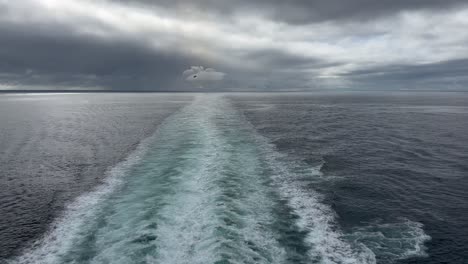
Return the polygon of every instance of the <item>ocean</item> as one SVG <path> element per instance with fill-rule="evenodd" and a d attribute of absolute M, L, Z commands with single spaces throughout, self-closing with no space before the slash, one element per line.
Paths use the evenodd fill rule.
<path fill-rule="evenodd" d="M 0 94 L 0 263 L 326 263 L 350 264 L 355 263 L 468 263 L 468 93 L 446 92 L 316 92 L 308 93 L 143 93 Z"/>

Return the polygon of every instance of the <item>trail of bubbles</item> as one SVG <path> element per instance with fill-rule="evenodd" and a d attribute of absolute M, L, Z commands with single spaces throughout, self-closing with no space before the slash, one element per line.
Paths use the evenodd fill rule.
<path fill-rule="evenodd" d="M 104 184 L 70 204 L 63 216 L 57 220 L 49 233 L 40 241 L 11 263 L 190 263 L 326 263 L 358 264 L 376 263 L 376 255 L 383 256 L 389 252 L 373 246 L 369 242 L 386 229 L 405 235 L 392 237 L 397 240 L 379 240 L 401 258 L 418 255 L 423 251 L 424 233 L 418 224 L 411 229 L 400 229 L 390 226 L 380 225 L 371 230 L 360 229 L 351 234 L 343 234 L 336 222 L 335 212 L 323 202 L 320 194 L 304 187 L 312 183 L 319 184 L 314 178 L 321 176 L 318 169 L 307 170 L 300 164 L 295 164 L 278 152 L 227 100 L 215 95 L 201 95 L 191 104 L 167 119 L 153 136 L 144 141 L 129 158 L 111 170 Z M 395 251 L 390 242 L 407 241 L 411 247 Z"/>
<path fill-rule="evenodd" d="M 226 133 L 225 128 L 233 129 L 227 124 L 220 124 L 218 120 L 231 121 L 230 113 L 224 111 L 223 106 L 215 97 L 203 98 L 203 102 L 189 112 L 193 122 L 190 126 L 196 131 L 200 152 L 193 153 L 193 157 L 200 166 L 197 172 L 185 178 L 168 205 L 161 210 L 157 235 L 161 242 L 158 246 L 158 253 L 154 260 L 157 263 L 216 263 L 220 261 L 227 261 L 231 263 L 284 263 L 284 252 L 275 239 L 274 235 L 269 228 L 269 224 L 272 220 L 272 203 L 267 193 L 266 187 L 256 172 L 260 169 L 257 154 L 252 146 L 247 145 L 234 133 L 230 135 Z"/>
<path fill-rule="evenodd" d="M 30 247 L 24 251 L 22 255 L 8 262 L 11 264 L 48 263 L 46 264 L 63 263 L 62 258 L 69 251 L 73 248 L 78 237 L 82 236 L 84 227 L 92 222 L 99 209 L 106 199 L 124 183 L 123 178 L 128 171 L 139 162 L 147 150 L 148 145 L 152 138 L 149 138 L 142 141 L 135 151 L 128 156 L 127 159 L 117 165 L 107 172 L 108 176 L 105 179 L 103 183 L 94 190 L 78 197 L 75 201 L 68 205 L 65 211 L 59 219 L 54 222 L 49 232 L 41 239 L 37 241 Z"/>
<path fill-rule="evenodd" d="M 270 225 L 274 218 L 272 214 L 274 201 L 269 196 L 269 190 L 257 173 L 262 170 L 254 145 L 250 145 L 235 133 L 227 135 L 225 130 L 233 127 L 222 127 L 216 120 L 224 118 L 229 122 L 229 113 L 225 113 L 217 99 L 202 97 L 167 120 L 159 129 L 157 134 L 145 142 L 127 161 L 112 169 L 105 183 L 91 192 L 80 197 L 70 205 L 62 217 L 56 221 L 50 232 L 32 248 L 10 263 L 215 263 L 219 262 L 242 263 L 284 263 L 284 251 L 278 243 Z"/>
<path fill-rule="evenodd" d="M 432 239 L 424 232 L 422 224 L 405 219 L 401 219 L 400 222 L 394 223 L 383 223 L 379 222 L 369 223 L 364 226 L 354 228 L 352 233 L 345 235 L 348 239 L 355 242 L 364 244 L 374 252 L 377 256 L 379 263 L 393 263 L 400 259 L 403 259 L 413 257 L 426 257 L 425 246 L 424 243 Z"/>
<path fill-rule="evenodd" d="M 288 205 L 299 218 L 294 223 L 299 229 L 307 234 L 303 239 L 308 248 L 308 257 L 312 263 L 327 263 L 360 264 L 381 262 L 392 263 L 398 259 L 426 256 L 424 243 L 431 238 L 423 232 L 422 224 L 406 220 L 400 223 L 371 225 L 358 228 L 351 234 L 343 234 L 336 222 L 336 214 L 331 207 L 322 202 L 323 198 L 320 194 L 307 187 L 319 183 L 324 180 L 320 171 L 320 166 L 316 168 L 309 168 L 303 164 L 296 163 L 276 150 L 274 146 L 265 137 L 261 136 L 243 115 L 239 113 L 239 122 L 243 124 L 237 126 L 246 128 L 260 151 L 259 155 L 263 157 L 268 165 L 272 179 L 281 197 L 286 200 Z"/>
<path fill-rule="evenodd" d="M 245 136 L 250 137 L 260 151 L 260 155 L 266 163 L 269 169 L 270 176 L 281 198 L 287 201 L 287 204 L 298 217 L 294 223 L 301 232 L 307 232 L 303 242 L 307 245 L 308 249 L 307 253 L 310 260 L 314 263 L 344 263 L 349 264 L 354 263 L 358 264 L 375 263 L 375 255 L 367 248 L 361 245 L 351 245 L 344 238 L 335 222 L 335 212 L 329 207 L 321 202 L 321 195 L 309 189 L 307 191 L 303 185 L 306 184 L 303 177 L 318 177 L 320 173 L 319 170 L 304 170 L 308 175 L 297 171 L 296 164 L 284 163 L 285 157 L 275 149 L 273 145 L 265 138 L 258 134 L 253 126 L 243 117 L 241 113 L 237 113 L 237 119 L 238 127 L 244 127 L 247 131 Z M 230 111 L 236 111 L 226 101 L 225 105 L 231 109 Z"/>

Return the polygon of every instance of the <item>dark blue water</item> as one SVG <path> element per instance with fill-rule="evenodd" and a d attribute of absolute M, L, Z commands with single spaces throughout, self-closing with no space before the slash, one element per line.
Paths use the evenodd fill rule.
<path fill-rule="evenodd" d="M 0 99 L 0 167 L 0 261 L 15 263 L 465 263 L 468 258 L 468 141 L 468 93 L 355 93 L 271 94 L 93 94 L 41 95 L 3 95 Z"/>
<path fill-rule="evenodd" d="M 261 134 L 269 138 L 281 152 L 287 153 L 295 160 L 300 160 L 311 165 L 322 164 L 321 170 L 328 179 L 322 184 L 309 186 L 325 194 L 326 203 L 332 205 L 339 218 L 340 226 L 348 231 L 365 229 L 369 231 L 368 223 L 376 224 L 400 222 L 402 218 L 424 224 L 423 231 L 432 238 L 426 244 L 428 257 L 405 260 L 400 263 L 468 263 L 468 93 L 426 93 L 396 92 L 391 93 L 298 94 L 290 95 L 286 94 L 266 95 L 262 94 L 236 96 L 234 100 Z"/>
<path fill-rule="evenodd" d="M 106 169 L 128 156 L 143 138 L 148 137 L 165 118 L 191 100 L 191 96 L 183 95 L 115 94 L 0 94 L 0 260 L 8 258 L 15 254 L 29 242 L 41 236 L 51 222 L 63 208 L 65 204 L 79 194 L 89 190 L 104 179 Z"/>

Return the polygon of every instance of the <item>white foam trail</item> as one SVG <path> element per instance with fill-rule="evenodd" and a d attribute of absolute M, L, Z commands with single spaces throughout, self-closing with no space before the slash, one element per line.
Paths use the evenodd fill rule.
<path fill-rule="evenodd" d="M 432 238 L 424 232 L 422 224 L 406 219 L 401 219 L 400 222 L 394 223 L 379 223 L 381 222 L 369 223 L 364 226 L 354 228 L 353 232 L 346 236 L 357 243 L 362 243 L 364 244 L 379 256 L 380 262 L 385 263 L 393 263 L 399 259 L 404 259 L 414 257 L 427 257 L 425 242 L 429 241 Z"/>
<path fill-rule="evenodd" d="M 260 166 L 255 147 L 241 142 L 234 132 L 231 138 L 225 133 L 233 128 L 216 124 L 218 119 L 229 118 L 222 105 L 211 97 L 202 97 L 167 119 L 154 136 L 144 141 L 129 158 L 111 170 L 104 183 L 93 191 L 77 198 L 54 224 L 49 233 L 32 247 L 9 263 L 128 263 L 134 261 L 150 263 L 212 263 L 228 259 L 232 263 L 284 263 L 284 251 L 268 227 L 273 220 L 271 199 L 257 172 Z M 135 164 L 137 169 L 144 167 L 132 177 L 123 177 Z M 165 169 L 176 171 L 166 182 L 162 179 Z M 239 150 L 237 143 L 246 146 Z M 148 239 L 142 243 L 134 241 Z M 146 228 L 154 223 L 156 227 Z"/>
<path fill-rule="evenodd" d="M 122 178 L 129 169 L 140 161 L 141 157 L 145 154 L 150 138 L 142 141 L 134 152 L 129 155 L 126 159 L 118 164 L 107 172 L 108 176 L 104 180 L 103 184 L 99 185 L 96 189 L 88 193 L 83 194 L 77 197 L 75 201 L 68 205 L 63 215 L 54 222 L 49 232 L 41 239 L 33 244 L 30 248 L 26 249 L 22 255 L 15 259 L 7 262 L 11 264 L 19 263 L 26 264 L 50 264 L 61 263 L 60 257 L 66 254 L 74 245 L 74 241 L 87 223 L 97 212 L 105 199 L 118 188 L 123 182 Z"/>
<path fill-rule="evenodd" d="M 200 137 L 198 142 L 200 149 L 192 153 L 199 162 L 189 173 L 183 173 L 180 186 L 173 197 L 168 197 L 168 205 L 164 207 L 160 213 L 159 225 L 156 233 L 161 242 L 158 246 L 157 256 L 153 259 L 154 263 L 215 263 L 223 259 L 230 259 L 230 263 L 284 263 L 284 252 L 279 245 L 269 230 L 262 230 L 258 228 L 271 221 L 271 204 L 256 175 L 249 175 L 259 165 L 251 162 L 258 157 L 249 153 L 248 148 L 239 151 L 249 158 L 251 163 L 244 163 L 244 168 L 239 164 L 233 164 L 242 176 L 252 176 L 250 179 L 227 179 L 230 163 L 236 163 L 240 162 L 236 156 L 236 148 L 230 140 L 216 123 L 217 118 L 229 119 L 229 113 L 223 112 L 223 105 L 211 97 L 205 97 L 188 110 L 185 118 L 190 120 L 188 124 L 195 133 Z M 238 184 L 245 184 L 246 180 L 255 188 L 257 192 L 245 193 L 237 199 L 231 199 L 222 192 L 226 191 L 243 192 L 232 187 Z M 233 222 L 237 220 L 242 222 L 242 227 L 226 224 L 225 217 Z M 241 217 L 228 207 L 237 207 L 245 216 Z M 254 251 L 252 245 L 266 251 L 267 255 Z M 230 187 L 222 186 L 222 182 L 232 180 Z"/>
<path fill-rule="evenodd" d="M 308 183 L 319 183 L 322 178 L 320 169 L 323 164 L 313 169 L 308 168 L 301 164 L 295 164 L 284 155 L 278 152 L 268 139 L 259 134 L 251 123 L 244 118 L 244 127 L 249 127 L 256 140 L 258 146 L 263 150 L 263 154 L 272 170 L 272 177 L 283 198 L 287 200 L 288 204 L 299 217 L 296 223 L 300 230 L 308 232 L 305 241 L 309 248 L 308 255 L 313 262 L 328 264 L 336 263 L 345 264 L 366 264 L 377 263 L 376 252 L 380 260 L 382 259 L 391 260 L 387 263 L 393 263 L 397 259 L 426 256 L 424 243 L 431 238 L 423 232 L 422 224 L 406 220 L 400 223 L 392 224 L 383 224 L 363 227 L 351 235 L 342 233 L 337 225 L 335 212 L 327 205 L 321 202 L 322 198 L 320 194 L 310 189 L 305 189 Z M 365 241 L 374 236 L 384 236 L 378 243 L 373 240 L 374 244 Z M 382 232 L 394 232 L 393 237 L 382 235 Z"/>
<path fill-rule="evenodd" d="M 89 223 L 92 222 L 103 205 L 105 200 L 121 186 L 124 182 L 124 177 L 131 168 L 140 162 L 148 150 L 148 147 L 154 139 L 158 137 L 159 130 L 156 130 L 154 134 L 140 142 L 136 148 L 127 158 L 108 170 L 102 184 L 98 185 L 94 190 L 79 196 L 71 203 L 67 206 L 63 213 L 54 221 L 46 234 L 40 239 L 36 241 L 29 247 L 23 251 L 22 255 L 6 262 L 10 264 L 57 264 L 62 263 L 61 258 L 67 254 L 75 245 L 75 240 L 82 236 L 82 232 Z M 170 122 L 166 119 L 160 126 Z"/>
<path fill-rule="evenodd" d="M 285 164 L 281 161 L 285 159 L 284 155 L 280 154 L 267 139 L 256 132 L 255 128 L 243 117 L 243 125 L 250 128 L 252 134 L 255 138 L 257 145 L 262 149 L 263 154 L 272 170 L 272 177 L 282 197 L 288 201 L 288 204 L 299 218 L 295 223 L 301 231 L 307 232 L 306 243 L 309 248 L 308 255 L 312 261 L 327 264 L 337 263 L 348 264 L 357 264 L 376 263 L 375 256 L 372 251 L 364 247 L 353 247 L 351 244 L 347 243 L 335 222 L 335 213 L 330 207 L 320 202 L 321 198 L 319 194 L 310 189 L 304 190 L 304 182 L 300 180 L 305 175 L 297 175 L 289 168 L 291 164 Z M 308 177 L 319 177 L 320 173 L 319 169 L 314 169 Z"/>
<path fill-rule="evenodd" d="M 193 142 L 200 146 L 187 155 L 192 159 L 201 160 L 188 171 L 182 172 L 179 176 L 179 185 L 173 195 L 165 197 L 167 205 L 159 212 L 158 225 L 156 232 L 157 237 L 163 242 L 157 245 L 158 255 L 149 259 L 154 263 L 214 263 L 216 259 L 216 236 L 212 227 L 219 225 L 217 217 L 208 218 L 207 216 L 216 216 L 216 205 L 214 199 L 218 195 L 219 191 L 209 174 L 210 167 L 213 167 L 217 154 L 216 147 L 214 131 L 212 126 L 208 120 L 212 114 L 202 107 L 187 109 L 187 114 L 180 117 L 185 120 L 184 127 L 180 127 L 177 131 L 183 131 L 189 129 L 200 138 L 198 142 Z M 179 136 L 184 136 L 185 132 Z"/>
<path fill-rule="evenodd" d="M 104 183 L 91 192 L 78 197 L 67 209 L 43 238 L 21 256 L 9 262 L 13 264 L 28 263 L 50 264 L 63 263 L 64 258 L 70 263 L 128 263 L 132 261 L 146 263 L 215 263 L 222 260 L 231 263 L 287 263 L 286 250 L 278 241 L 278 231 L 271 227 L 281 212 L 274 212 L 279 196 L 298 217 L 294 223 L 299 231 L 307 233 L 302 243 L 308 247 L 307 259 L 314 263 L 367 264 L 376 262 L 375 252 L 382 254 L 386 253 L 364 246 L 365 234 L 373 233 L 368 230 L 357 230 L 354 237 L 345 236 L 337 226 L 335 212 L 322 201 L 320 194 L 306 188 L 307 178 L 320 176 L 319 170 L 301 169 L 301 164 L 293 164 L 274 148 L 267 139 L 260 135 L 250 123 L 225 100 L 215 95 L 204 95 L 198 97 L 193 103 L 166 119 L 153 136 L 143 141 L 128 158 L 109 171 Z M 425 235 L 421 227 L 417 225 L 416 231 L 407 236 L 408 241 L 418 241 L 401 254 L 402 258 L 416 255 L 423 251 Z M 90 255 L 79 247 L 87 244 L 89 236 L 95 236 L 92 246 L 95 252 Z M 124 177 L 133 167 L 142 169 L 133 177 Z"/>
<path fill-rule="evenodd" d="M 284 176 L 288 172 L 283 170 L 282 176 L 277 175 L 275 178 L 276 182 L 281 185 L 280 189 L 282 196 L 288 199 L 288 204 L 293 208 L 295 213 L 300 217 L 296 224 L 302 230 L 307 231 L 306 243 L 310 246 L 309 254 L 310 258 L 323 264 L 334 263 L 358 264 L 371 263 L 377 263 L 373 252 L 364 248 L 354 248 L 343 239 L 343 235 L 339 230 L 335 222 L 335 214 L 330 207 L 320 202 L 320 195 L 309 190 L 306 192 L 297 182 L 285 181 Z"/>

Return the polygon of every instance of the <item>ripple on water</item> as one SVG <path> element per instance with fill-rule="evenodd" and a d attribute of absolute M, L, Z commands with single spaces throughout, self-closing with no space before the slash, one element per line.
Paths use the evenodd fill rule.
<path fill-rule="evenodd" d="M 317 183 L 314 179 L 321 176 L 319 169 L 300 169 L 301 163 L 292 164 L 265 139 L 259 135 L 243 117 L 230 106 L 228 101 L 216 96 L 200 96 L 194 103 L 168 118 L 154 135 L 143 142 L 129 158 L 111 170 L 105 183 L 72 203 L 43 239 L 11 263 L 311 263 L 375 263 L 377 259 L 398 259 L 417 255 L 424 251 L 423 244 L 427 237 L 419 224 L 406 221 L 399 224 L 386 224 L 370 225 L 346 234 L 341 231 L 335 220 L 336 216 L 332 208 L 325 204 L 320 194 L 304 187 L 308 180 Z"/>

